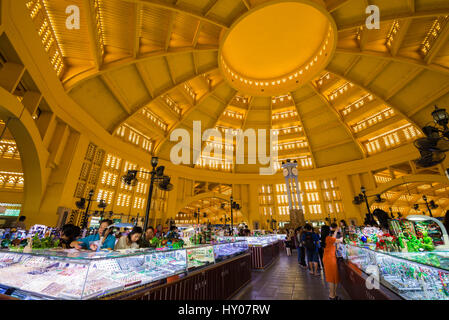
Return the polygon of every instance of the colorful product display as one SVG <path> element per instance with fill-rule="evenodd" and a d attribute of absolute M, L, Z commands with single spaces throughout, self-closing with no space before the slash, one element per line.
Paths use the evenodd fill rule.
<path fill-rule="evenodd" d="M 345 255 L 346 259 L 366 273 L 373 274 L 374 269 L 378 270 L 380 283 L 391 290 L 404 299 L 409 300 L 449 300 L 449 253 L 435 251 L 431 253 L 427 252 L 412 253 L 390 252 L 384 252 L 376 251 L 371 249 L 346 244 L 345 246 Z"/>
<path fill-rule="evenodd" d="M 215 262 L 214 257 L 218 257 L 218 260 L 245 253 L 248 249 L 247 243 L 236 242 L 232 246 L 228 243 L 185 249 L 168 249 L 160 250 L 148 249 L 125 253 L 113 251 L 98 251 L 100 252 L 69 250 L 34 250 L 30 253 L 0 250 L 0 293 L 7 293 L 21 299 L 88 299 L 97 298 L 121 291 L 151 283 L 175 275 L 188 272 L 190 268 L 198 268 Z"/>
<path fill-rule="evenodd" d="M 218 241 L 229 242 L 241 241 L 245 241 L 247 242 L 249 246 L 258 247 L 264 247 L 272 244 L 278 241 L 279 241 L 279 236 L 281 237 L 281 238 L 286 236 L 284 235 L 264 235 L 262 236 L 253 237 L 249 237 L 229 236 L 217 237 Z"/>

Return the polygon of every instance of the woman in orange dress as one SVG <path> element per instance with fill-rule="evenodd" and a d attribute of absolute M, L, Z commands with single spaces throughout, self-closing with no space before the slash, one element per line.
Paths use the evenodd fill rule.
<path fill-rule="evenodd" d="M 325 245 L 323 257 L 323 262 L 325 274 L 326 281 L 329 285 L 329 300 L 340 300 L 336 294 L 337 288 L 339 281 L 339 275 L 336 256 L 336 243 L 341 243 L 344 238 L 337 239 L 337 234 L 340 230 L 334 222 L 331 226 L 331 235 L 326 236 L 324 241 Z"/>

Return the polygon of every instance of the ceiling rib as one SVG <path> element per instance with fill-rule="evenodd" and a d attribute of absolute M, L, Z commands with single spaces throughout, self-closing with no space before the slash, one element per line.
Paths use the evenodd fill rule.
<path fill-rule="evenodd" d="M 160 149 L 165 142 L 169 139 L 171 132 L 177 128 L 184 120 L 189 115 L 199 107 L 204 101 L 206 99 L 216 90 L 221 86 L 225 84 L 225 80 L 222 80 L 213 87 L 207 93 L 203 95 L 197 103 L 189 108 L 183 115 L 181 119 L 174 124 L 168 131 L 165 137 L 155 146 L 154 151 L 155 156 L 159 153 Z"/>
<path fill-rule="evenodd" d="M 143 5 L 140 3 L 136 3 L 135 6 L 135 11 L 134 32 L 134 41 L 132 50 L 132 54 L 133 58 L 137 58 L 139 54 L 140 42 L 141 31 L 142 23 L 142 13 Z"/>
<path fill-rule="evenodd" d="M 415 114 L 419 112 L 426 107 L 430 105 L 435 101 L 439 99 L 445 95 L 449 93 L 449 81 L 446 85 L 438 89 L 437 91 L 430 95 L 426 99 L 421 102 L 420 102 L 419 106 L 414 109 L 410 112 L 408 114 L 409 117 L 411 117 L 415 115 Z"/>
<path fill-rule="evenodd" d="M 252 9 L 251 8 L 251 5 L 248 0 L 242 0 L 243 3 L 248 10 Z"/>
<path fill-rule="evenodd" d="M 156 95 L 155 93 L 152 98 L 148 102 L 144 103 L 144 106 L 136 110 L 132 113 L 130 115 L 127 119 L 123 120 L 119 125 L 115 127 L 115 130 L 127 120 L 131 117 L 132 117 L 141 111 L 144 107 L 145 106 L 151 103 L 164 95 L 177 88 L 180 88 L 183 84 L 188 82 L 198 77 L 202 77 L 202 74 L 213 72 L 217 70 L 219 70 L 215 67 L 214 67 L 201 74 L 197 74 L 183 82 L 177 85 L 164 90 Z"/>
<path fill-rule="evenodd" d="M 250 96 L 248 99 L 248 107 L 244 115 L 244 118 L 241 126 L 241 130 L 244 131 L 245 131 L 248 117 L 252 107 L 253 97 L 254 96 Z M 237 141 L 237 138 L 236 140 L 236 149 L 237 151 L 237 146 L 238 144 L 240 149 L 240 143 L 244 143 L 244 141 Z M 236 169 L 237 165 L 235 165 L 232 170 L 233 173 L 236 173 Z"/>
<path fill-rule="evenodd" d="M 169 21 L 167 31 L 164 47 L 165 51 L 168 51 L 169 45 L 170 47 L 170 42 L 174 26 L 175 22 L 175 18 L 176 16 L 175 12 L 171 12 L 169 17 Z"/>
<path fill-rule="evenodd" d="M 409 73 L 399 81 L 395 84 L 388 94 L 384 97 L 387 102 L 390 99 L 403 89 L 406 85 L 415 79 L 422 73 L 424 72 L 424 69 L 420 68 L 416 68 L 415 70 Z"/>
<path fill-rule="evenodd" d="M 388 101 L 382 97 L 382 95 L 367 87 L 358 81 L 349 77 L 342 75 L 339 71 L 335 70 L 334 70 L 328 66 L 327 72 L 328 71 L 338 76 L 347 81 L 351 82 L 355 85 L 364 90 L 378 99 L 378 101 L 394 109 L 397 114 L 400 115 L 406 120 L 410 123 L 414 125 L 419 131 L 421 131 L 420 126 L 413 120 L 407 115 L 402 112 L 401 109 L 394 105 L 393 105 Z"/>
<path fill-rule="evenodd" d="M 389 53 L 385 53 L 373 51 L 361 51 L 350 49 L 337 48 L 335 53 L 341 54 L 354 55 L 358 55 L 382 59 L 387 59 L 390 61 L 405 63 L 410 65 L 414 65 L 433 71 L 440 73 L 449 74 L 449 68 L 443 67 L 439 65 L 431 64 L 427 64 L 423 61 L 414 59 L 407 58 L 400 56 L 393 56 Z"/>
<path fill-rule="evenodd" d="M 230 103 L 235 97 L 238 93 L 236 90 L 234 93 L 228 101 L 224 101 L 220 98 L 215 95 L 215 93 L 212 93 L 211 96 L 212 96 L 222 103 L 224 106 L 221 110 L 218 116 L 215 118 L 213 126 L 210 128 L 215 129 L 218 122 L 223 113 L 227 108 Z M 201 146 L 201 151 L 200 158 L 203 152 L 205 147 L 206 141 L 202 141 Z M 196 161 L 193 162 L 193 167 L 197 166 L 195 165 Z M 224 156 L 223 153 L 222 156 Z"/>
<path fill-rule="evenodd" d="M 309 137 L 307 130 L 302 119 L 298 105 L 292 93 L 290 93 L 290 95 L 294 104 L 296 110 L 298 114 L 298 118 L 304 131 L 304 133 L 307 143 L 309 152 L 312 158 L 313 162 L 313 168 L 317 168 L 317 164 L 316 159 L 314 154 L 308 137 Z"/>
<path fill-rule="evenodd" d="M 449 15 L 449 7 L 447 8 L 443 8 L 436 10 L 423 10 L 419 11 L 402 13 L 400 14 L 396 13 L 388 15 L 380 15 L 381 23 L 393 22 L 394 20 L 398 20 L 410 18 L 416 18 L 437 17 L 443 15 Z M 366 21 L 366 16 L 361 15 L 362 20 L 345 25 L 337 25 L 339 31 L 345 31 L 354 29 L 365 25 Z"/>
<path fill-rule="evenodd" d="M 390 51 L 390 52 L 393 57 L 396 56 L 401 46 L 410 27 L 413 20 L 413 18 L 407 18 L 409 19 L 404 19 L 398 22 L 400 27 L 391 46 Z"/>
<path fill-rule="evenodd" d="M 103 57 L 100 46 L 97 39 L 98 35 L 96 18 L 95 9 L 93 5 L 93 1 L 89 0 L 84 0 L 84 5 L 87 9 L 86 15 L 87 25 L 89 37 L 89 44 L 93 58 L 94 66 L 95 71 L 101 70 L 103 61 Z"/>
<path fill-rule="evenodd" d="M 141 55 L 136 59 L 132 58 L 125 59 L 106 64 L 103 64 L 101 70 L 96 70 L 90 69 L 80 73 L 74 76 L 69 79 L 64 79 L 64 86 L 67 92 L 69 92 L 84 82 L 97 76 L 120 68 L 137 63 L 146 61 L 152 59 L 169 56 L 183 54 L 199 52 L 214 52 L 219 51 L 217 47 L 198 49 L 188 47 L 189 48 L 172 49 L 165 51 L 164 50 L 150 53 L 149 54 Z"/>
<path fill-rule="evenodd" d="M 199 38 L 202 29 L 204 25 L 204 22 L 200 20 L 198 23 L 197 28 L 196 28 L 194 36 L 192 40 L 192 48 L 196 48 Z"/>
<path fill-rule="evenodd" d="M 152 99 L 154 98 L 155 94 L 155 90 L 152 85 L 151 82 L 151 81 L 147 72 L 145 72 L 141 64 L 140 63 L 136 63 L 135 66 L 138 73 L 141 79 L 144 84 L 147 91 Z"/>
<path fill-rule="evenodd" d="M 188 15 L 200 20 L 204 21 L 225 29 L 229 29 L 229 26 L 217 20 L 210 18 L 206 17 L 205 15 L 200 12 L 196 12 L 192 10 L 174 5 L 169 4 L 160 2 L 155 0 L 122 0 L 124 1 L 134 3 L 140 3 L 144 5 L 172 11 Z"/>
<path fill-rule="evenodd" d="M 209 14 L 217 3 L 219 1 L 217 0 L 211 0 L 211 1 L 204 10 L 203 14 L 205 17 L 209 15 Z"/>
<path fill-rule="evenodd" d="M 449 36 L 449 23 L 446 23 L 446 24 L 441 31 L 436 40 L 432 45 L 429 52 L 427 54 L 424 59 L 425 63 L 429 65 L 430 64 L 431 64 L 434 59 L 443 45 L 447 43 L 447 40 Z"/>
<path fill-rule="evenodd" d="M 333 107 L 322 93 L 310 82 L 309 83 L 309 87 L 313 88 L 312 89 L 325 104 L 328 108 L 337 118 L 340 123 L 345 129 L 346 131 L 353 141 L 358 147 L 361 154 L 362 158 L 366 158 L 366 155 L 363 147 L 361 143 L 354 135 L 352 131 L 348 125 L 344 120 L 341 114 Z"/>
<path fill-rule="evenodd" d="M 331 12 L 335 11 L 339 9 L 348 3 L 351 0 L 335 0 L 333 1 L 328 1 L 327 8 L 329 12 Z"/>

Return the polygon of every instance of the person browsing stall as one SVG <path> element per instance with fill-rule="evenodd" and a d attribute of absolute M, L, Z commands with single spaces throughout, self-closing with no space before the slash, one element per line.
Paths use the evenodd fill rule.
<path fill-rule="evenodd" d="M 319 242 L 320 240 L 318 234 L 314 233 L 311 225 L 307 223 L 304 227 L 305 231 L 302 236 L 301 240 L 306 250 L 306 254 L 309 266 L 310 273 L 314 275 L 319 275 L 318 271 L 319 255 Z"/>
<path fill-rule="evenodd" d="M 130 233 L 127 235 L 123 236 L 120 238 L 115 246 L 115 250 L 126 249 L 135 249 L 139 248 L 139 240 L 140 240 L 143 233 L 143 232 L 142 228 L 138 226 L 134 226 Z"/>
<path fill-rule="evenodd" d="M 323 240 L 325 244 L 323 262 L 325 273 L 326 282 L 328 282 L 329 286 L 329 299 L 332 300 L 341 300 L 337 295 L 337 287 L 340 280 L 337 261 L 336 254 L 336 244 L 343 242 L 343 238 L 338 238 L 337 234 L 342 230 L 334 223 L 331 226 L 330 233 L 326 235 Z"/>
<path fill-rule="evenodd" d="M 80 236 L 81 231 L 79 227 L 72 224 L 65 224 L 62 228 L 60 235 L 59 244 L 62 248 L 67 249 L 74 248 L 75 244 L 75 240 Z"/>
<path fill-rule="evenodd" d="M 91 235 L 73 242 L 72 247 L 79 249 L 88 249 L 96 251 L 98 247 L 97 243 L 101 244 L 100 249 L 109 249 L 113 250 L 115 246 L 116 239 L 112 232 L 112 228 L 107 228 L 114 223 L 110 219 L 100 221 L 100 226 L 97 234 Z"/>
<path fill-rule="evenodd" d="M 142 248 L 147 248 L 152 246 L 151 243 L 152 240 L 155 236 L 154 228 L 151 226 L 149 226 L 145 231 L 145 232 L 142 236 L 139 242 L 139 247 Z"/>

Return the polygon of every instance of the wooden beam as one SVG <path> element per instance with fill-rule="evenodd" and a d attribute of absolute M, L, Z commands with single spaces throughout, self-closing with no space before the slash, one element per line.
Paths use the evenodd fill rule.
<path fill-rule="evenodd" d="M 449 93 L 449 82 L 443 86 L 437 89 L 434 93 L 427 96 L 424 100 L 419 103 L 419 105 L 410 112 L 408 114 L 409 117 L 412 117 L 426 107 L 431 105 L 431 104 L 445 95 Z"/>
<path fill-rule="evenodd" d="M 211 11 L 214 7 L 217 4 L 218 0 L 211 0 L 204 10 L 203 13 L 203 14 L 205 17 L 209 15 Z"/>
<path fill-rule="evenodd" d="M 420 68 L 416 68 L 416 69 L 409 73 L 399 81 L 395 83 L 395 84 L 387 94 L 384 98 L 387 102 L 407 85 L 420 75 L 420 74 L 424 72 L 424 69 Z"/>
<path fill-rule="evenodd" d="M 369 31 L 366 27 L 362 27 L 359 32 L 360 32 L 360 38 L 358 41 L 359 46 L 360 50 L 360 51 L 364 51 L 366 46 L 366 45 L 369 41 L 370 29 Z"/>
<path fill-rule="evenodd" d="M 126 99 L 120 94 L 119 90 L 120 90 L 115 84 L 109 77 L 107 74 L 101 75 L 101 79 L 105 85 L 109 90 L 113 96 L 119 103 L 121 106 L 126 112 L 129 116 L 132 113 L 131 108 L 128 103 Z"/>
<path fill-rule="evenodd" d="M 350 0 L 336 0 L 332 1 L 328 1 L 327 8 L 329 12 L 332 12 L 337 10 L 347 4 Z"/>
<path fill-rule="evenodd" d="M 143 5 L 155 7 L 156 8 L 168 10 L 188 15 L 197 19 L 205 21 L 224 29 L 229 29 L 230 27 L 222 22 L 215 19 L 210 18 L 206 17 L 203 13 L 189 9 L 189 8 L 182 7 L 172 4 L 166 3 L 156 0 L 121 0 L 124 1 L 134 3 L 142 3 Z"/>
<path fill-rule="evenodd" d="M 155 94 L 155 90 L 152 84 L 151 85 L 151 80 L 147 72 L 145 72 L 141 63 L 136 63 L 135 66 L 138 73 L 145 87 L 151 98 L 154 98 Z"/>
<path fill-rule="evenodd" d="M 449 72 L 449 68 L 448 68 L 433 64 L 427 64 L 423 61 L 400 56 L 392 56 L 392 54 L 373 51 L 360 51 L 352 49 L 336 48 L 336 53 L 340 54 L 344 54 L 359 55 L 376 58 L 387 60 L 390 62 L 397 62 L 404 63 L 417 66 L 433 71 L 447 75 Z"/>
<path fill-rule="evenodd" d="M 192 40 L 192 48 L 196 48 L 200 34 L 204 24 L 204 22 L 200 20 L 198 23 L 197 28 L 196 28 L 194 36 Z"/>
<path fill-rule="evenodd" d="M 449 22 L 446 22 L 445 26 L 443 28 L 435 41 L 431 46 L 429 51 L 425 57 L 424 60 L 428 65 L 432 63 L 432 62 L 439 52 L 442 47 L 447 43 L 447 39 L 449 38 Z"/>
<path fill-rule="evenodd" d="M 170 42 L 175 20 L 176 15 L 175 12 L 171 12 L 169 17 L 169 21 L 168 25 L 164 47 L 165 51 L 168 51 L 169 45 L 170 47 Z"/>
<path fill-rule="evenodd" d="M 154 92 L 152 99 L 144 103 L 144 106 L 134 111 L 133 112 L 128 118 L 132 117 L 139 113 L 144 107 L 145 106 L 151 103 L 157 99 L 177 88 L 181 89 L 182 90 L 181 86 L 185 83 L 186 83 L 198 77 L 202 77 L 202 73 L 201 75 L 196 75 L 177 85 L 169 88 L 160 92 Z M 114 131 L 119 127 L 125 122 L 129 119 L 125 119 L 119 123 L 115 126 Z M 215 67 L 208 70 L 203 74 L 219 70 Z M 145 79 L 149 80 L 149 78 L 145 76 L 146 74 L 142 68 L 141 70 L 143 77 L 144 75 L 143 79 Z M 147 84 L 151 89 L 151 85 L 149 82 L 148 84 Z"/>
<path fill-rule="evenodd" d="M 443 8 L 435 10 L 424 10 L 416 11 L 413 13 L 408 12 L 399 14 L 398 13 L 394 13 L 387 15 L 382 15 L 381 13 L 380 20 L 381 18 L 381 23 L 392 22 L 395 20 L 410 18 L 419 18 L 436 17 L 445 15 L 449 15 L 449 5 L 447 8 Z M 339 31 L 345 31 L 354 29 L 365 25 L 366 21 L 366 16 L 361 14 L 361 20 L 344 25 L 337 25 Z"/>
<path fill-rule="evenodd" d="M 214 88 L 209 92 L 203 95 L 197 103 L 189 108 L 183 115 L 181 119 L 174 124 L 168 131 L 166 135 L 154 148 L 155 151 L 154 154 L 157 154 L 161 148 L 164 143 L 168 140 L 172 131 L 179 127 L 186 118 L 194 111 L 216 90 L 223 85 L 224 85 L 225 81 L 223 79 L 222 81 L 216 84 Z"/>
<path fill-rule="evenodd" d="M 96 13 L 95 14 L 94 2 L 91 0 L 84 0 L 84 5 L 86 9 L 86 15 L 89 45 L 93 59 L 95 70 L 99 70 L 102 68 L 103 60 L 103 55 L 101 51 L 100 45 L 98 41 L 99 35 L 98 35 Z"/>
<path fill-rule="evenodd" d="M 173 73 L 173 71 L 168 60 L 167 56 L 164 56 L 164 60 L 166 64 L 168 70 L 169 76 L 173 85 L 174 85 L 178 84 L 176 83 L 176 79 Z"/>
<path fill-rule="evenodd" d="M 397 33 L 394 38 L 393 42 L 389 50 L 392 56 L 396 56 L 408 31 L 413 19 L 409 18 L 410 19 L 404 19 L 400 21 L 399 22 L 399 29 Z"/>
<path fill-rule="evenodd" d="M 251 5 L 249 1 L 247 0 L 242 0 L 243 3 L 248 10 L 252 9 L 251 8 Z"/>
<path fill-rule="evenodd" d="M 415 0 L 407 0 L 408 4 L 408 6 L 410 9 L 410 11 L 412 14 L 416 12 L 416 9 Z"/>
<path fill-rule="evenodd" d="M 309 140 L 309 134 L 308 130 L 304 125 L 304 124 L 301 113 L 300 114 L 300 109 L 296 100 L 292 92 L 290 92 L 290 95 L 294 104 L 296 111 L 297 111 L 299 120 L 303 129 L 304 135 L 306 139 L 308 146 L 310 155 L 312 159 L 312 164 L 313 168 L 317 168 L 317 165 L 316 158 Z M 311 82 L 309 82 L 309 86 L 313 86 Z M 319 93 L 320 92 L 316 91 L 318 95 Z"/>
<path fill-rule="evenodd" d="M 345 71 L 344 74 L 346 76 L 360 60 L 361 58 L 361 56 L 356 56 L 354 59 Z"/>
<path fill-rule="evenodd" d="M 352 82 L 352 83 L 368 93 L 372 95 L 382 103 L 394 109 L 396 114 L 400 115 L 411 124 L 412 124 L 418 128 L 420 128 L 420 126 L 413 120 L 407 115 L 400 111 L 407 108 L 403 108 L 405 107 L 400 108 L 394 105 L 390 102 L 385 101 L 385 100 L 382 96 L 382 94 L 378 93 L 371 89 L 370 89 L 357 80 L 352 78 L 346 77 L 337 70 L 334 70 L 328 66 L 327 72 L 328 71 L 344 79 L 344 80 Z"/>
<path fill-rule="evenodd" d="M 105 64 L 103 64 L 101 70 L 96 70 L 93 68 L 77 74 L 70 78 L 66 79 L 63 84 L 65 88 L 66 92 L 70 92 L 74 88 L 78 86 L 83 82 L 98 76 L 104 73 L 110 72 L 136 63 L 140 63 L 149 60 L 160 57 L 169 56 L 174 56 L 183 54 L 187 54 L 197 52 L 214 52 L 218 51 L 218 47 L 208 47 L 210 48 L 203 47 L 200 49 L 188 48 L 171 48 L 167 51 L 162 50 L 146 54 L 142 54 L 137 58 L 130 57 L 122 59 Z"/>
<path fill-rule="evenodd" d="M 210 128 L 215 128 L 223 113 L 227 108 L 229 104 L 234 98 L 238 92 L 236 90 L 234 93 L 228 101 L 225 101 L 223 100 L 214 93 L 211 94 L 212 97 L 216 99 L 222 104 L 223 104 L 223 108 L 221 110 L 219 114 L 215 119 L 214 121 L 214 125 Z M 201 152 L 200 157 L 201 157 L 205 147 L 206 141 L 202 141 L 201 148 Z M 223 157 L 224 160 L 224 151 L 222 155 Z M 224 136 L 222 142 L 225 139 Z M 195 161 L 193 164 L 194 164 L 195 167 Z"/>
<path fill-rule="evenodd" d="M 370 74 L 366 76 L 364 81 L 363 84 L 365 87 L 369 87 L 372 82 L 382 73 L 391 62 L 387 60 L 384 60 L 378 64 L 375 70 L 373 70 Z"/>
<path fill-rule="evenodd" d="M 134 30 L 134 41 L 133 45 L 132 54 L 134 58 L 137 58 L 139 54 L 140 42 L 142 23 L 142 13 L 143 5 L 140 3 L 136 3 L 135 5 L 135 9 Z"/>

